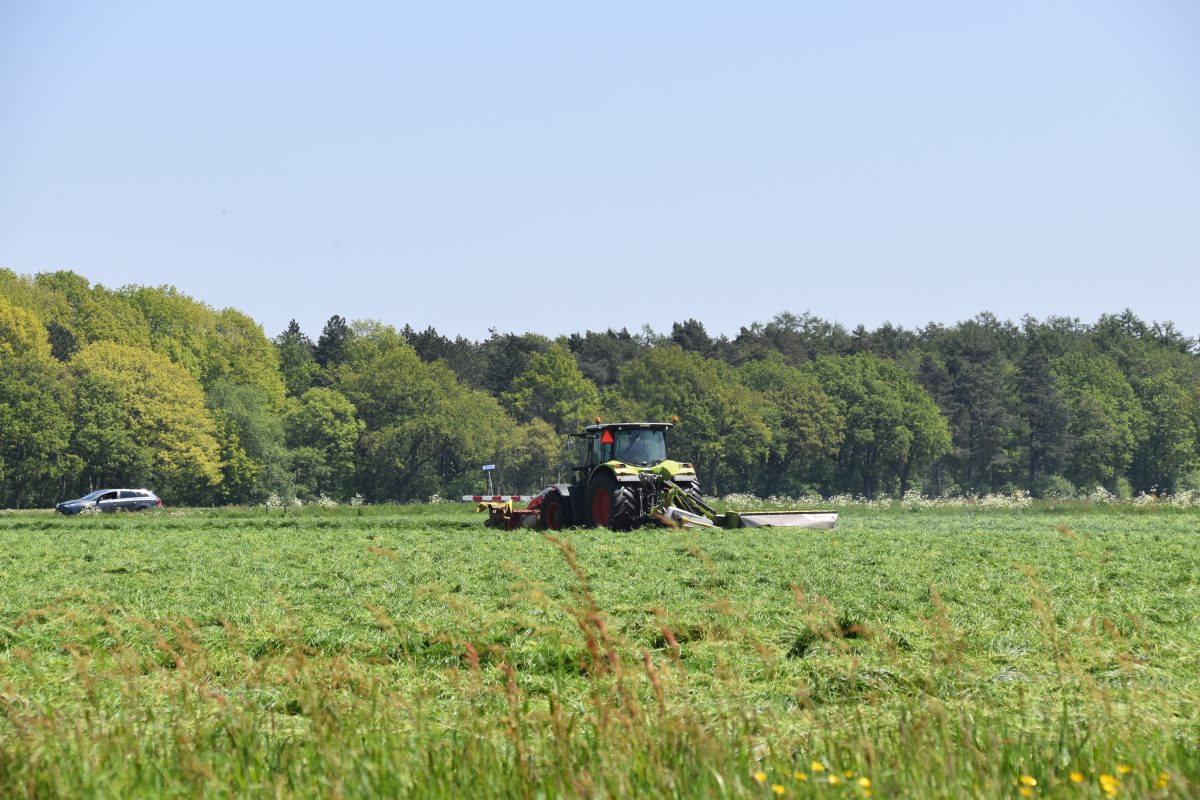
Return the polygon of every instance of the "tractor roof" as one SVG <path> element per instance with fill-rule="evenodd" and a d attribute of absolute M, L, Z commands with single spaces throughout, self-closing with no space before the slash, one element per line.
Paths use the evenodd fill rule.
<path fill-rule="evenodd" d="M 585 433 L 591 433 L 598 432 L 608 429 L 620 430 L 627 429 L 640 429 L 667 430 L 673 427 L 674 423 L 668 422 L 616 422 L 614 423 L 600 423 L 588 425 L 584 428 Z"/>

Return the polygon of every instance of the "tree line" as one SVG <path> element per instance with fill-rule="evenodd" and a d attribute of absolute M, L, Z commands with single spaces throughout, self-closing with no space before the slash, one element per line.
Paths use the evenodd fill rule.
<path fill-rule="evenodd" d="M 853 328 L 808 314 L 784 313 L 741 329 L 736 337 L 712 336 L 694 318 L 675 323 L 670 332 L 588 331 L 560 337 L 493 332 L 482 341 L 332 316 L 314 339 L 294 322 L 273 338 L 238 310 L 212 308 L 169 287 L 105 288 L 69 271 L 26 276 L 0 269 L 0 507 L 43 506 L 105 486 L 146 486 L 175 504 L 250 504 L 270 496 L 401 501 L 479 492 L 487 485 L 480 465 L 495 462 L 500 490 L 527 493 L 568 475 L 578 452 L 565 447 L 562 435 L 599 416 L 607 420 L 681 420 L 671 434 L 672 454 L 695 463 L 707 492 L 797 496 L 806 493 L 891 496 L 915 490 L 938 496 L 1027 490 L 1037 496 L 1071 494 L 1101 486 L 1119 494 L 1200 489 L 1200 357 L 1196 342 L 1168 323 L 1146 323 L 1128 310 L 1087 324 L 1065 316 L 1007 322 L 987 313 L 951 326 Z"/>

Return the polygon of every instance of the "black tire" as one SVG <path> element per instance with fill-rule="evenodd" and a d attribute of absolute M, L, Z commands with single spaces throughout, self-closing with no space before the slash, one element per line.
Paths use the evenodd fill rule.
<path fill-rule="evenodd" d="M 588 488 L 588 497 L 587 508 L 591 524 L 601 527 L 607 527 L 613 530 L 625 531 L 633 528 L 637 521 L 636 500 L 632 490 L 618 483 L 613 475 L 606 470 L 598 470 L 593 476 Z"/>
<path fill-rule="evenodd" d="M 561 495 L 555 492 L 548 495 L 543 499 L 539 519 L 539 526 L 545 530 L 560 530 L 570 523 L 566 506 Z"/>

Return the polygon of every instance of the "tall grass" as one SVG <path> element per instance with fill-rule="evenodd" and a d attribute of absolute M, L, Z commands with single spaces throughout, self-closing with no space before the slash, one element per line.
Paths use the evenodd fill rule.
<path fill-rule="evenodd" d="M 1196 515 L 1066 516 L 1051 520 L 1005 509 L 924 515 L 864 510 L 830 532 L 635 532 L 494 533 L 457 509 L 356 513 L 347 508 L 277 517 L 195 512 L 187 518 L 48 520 L 40 531 L 25 518 L 0 525 L 0 796 L 480 796 L 1195 797 L 1200 776 L 1200 631 Z"/>

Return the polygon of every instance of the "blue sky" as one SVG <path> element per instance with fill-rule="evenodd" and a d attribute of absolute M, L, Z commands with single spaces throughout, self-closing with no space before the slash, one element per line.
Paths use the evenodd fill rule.
<path fill-rule="evenodd" d="M 216 307 L 239 307 L 275 335 L 294 317 L 314 338 L 332 313 L 483 338 L 489 329 L 559 333 L 648 324 L 660 332 L 689 316 L 726 335 L 788 309 L 855 324 L 955 322 L 987 309 L 1013 320 L 1024 314 L 1094 317 L 1129 307 L 1146 319 L 1173 320 L 1189 336 L 1200 333 L 1200 4 L 1189 0 L 950 3 L 286 3 L 0 2 L 0 265 L 24 274 L 68 268 L 107 286 L 168 283 Z"/>

